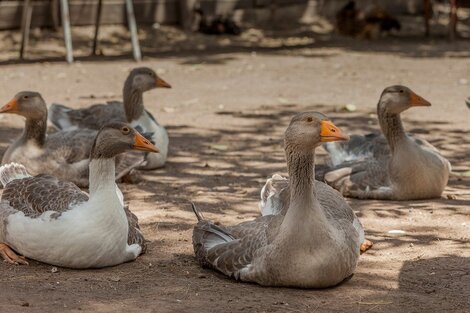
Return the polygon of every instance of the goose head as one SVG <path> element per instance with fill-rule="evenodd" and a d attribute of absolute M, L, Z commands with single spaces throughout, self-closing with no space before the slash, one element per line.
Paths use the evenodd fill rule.
<path fill-rule="evenodd" d="M 381 95 L 380 100 L 378 104 L 378 113 L 399 114 L 411 107 L 428 106 L 432 104 L 414 92 L 409 88 L 404 86 L 396 85 L 385 88 Z"/>
<path fill-rule="evenodd" d="M 23 91 L 16 94 L 10 101 L 0 108 L 0 113 L 11 113 L 20 115 L 28 119 L 39 119 L 44 118 L 47 114 L 47 107 L 42 97 L 38 92 L 27 91 Z"/>
<path fill-rule="evenodd" d="M 171 85 L 162 79 L 151 69 L 147 67 L 140 67 L 132 70 L 126 80 L 125 85 L 128 88 L 135 89 L 144 92 L 156 88 L 171 88 Z"/>
<path fill-rule="evenodd" d="M 148 152 L 159 152 L 158 148 L 154 146 L 151 142 L 128 124 L 116 122 L 117 123 L 110 123 L 102 127 L 98 133 L 94 142 L 91 154 L 91 158 L 111 158 L 121 153 L 131 150 L 138 150 Z"/>
<path fill-rule="evenodd" d="M 290 147 L 300 151 L 311 151 L 320 145 L 325 142 L 349 140 L 349 136 L 342 131 L 336 126 L 323 114 L 316 112 L 306 112 L 298 114 L 293 117 L 285 133 L 285 141 L 286 147 Z"/>

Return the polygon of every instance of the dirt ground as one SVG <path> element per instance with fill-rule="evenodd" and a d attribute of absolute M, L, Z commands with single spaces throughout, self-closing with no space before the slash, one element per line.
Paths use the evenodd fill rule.
<path fill-rule="evenodd" d="M 211 219 L 230 225 L 257 217 L 259 192 L 266 178 L 275 172 L 286 173 L 282 144 L 282 135 L 291 117 L 298 111 L 315 110 L 325 113 L 338 125 L 351 133 L 363 133 L 378 128 L 374 107 L 383 88 L 393 84 L 405 84 L 433 103 L 431 108 L 416 108 L 402 114 L 406 129 L 423 137 L 438 147 L 452 163 L 457 174 L 470 170 L 470 111 L 465 105 L 465 98 L 470 96 L 470 42 L 461 40 L 450 44 L 442 37 L 426 40 L 419 35 L 402 38 L 391 37 L 373 42 L 303 33 L 264 38 L 265 46 L 248 35 L 235 46 L 223 45 L 232 38 L 191 39 L 198 49 L 186 50 L 179 45 L 167 45 L 160 51 L 146 57 L 140 65 L 150 66 L 174 87 L 169 90 L 155 90 L 145 94 L 145 105 L 169 131 L 171 143 L 169 161 L 164 169 L 140 174 L 140 184 L 121 184 L 126 200 L 139 218 L 149 245 L 148 252 L 134 262 L 107 269 L 80 271 L 59 268 L 56 273 L 51 266 L 32 261 L 29 266 L 13 266 L 0 263 L 0 312 L 336 312 L 470 312 L 470 178 L 452 176 L 442 198 L 427 201 L 393 202 L 348 200 L 366 228 L 367 237 L 375 243 L 374 248 L 362 256 L 354 277 L 338 287 L 325 290 L 303 290 L 260 287 L 256 285 L 234 282 L 212 271 L 200 269 L 193 256 L 191 236 L 195 218 L 190 210 L 189 201 L 197 203 Z M 9 60 L 16 46 L 8 46 L 4 39 L 0 74 L 0 100 L 6 103 L 19 90 L 39 90 L 48 103 L 57 102 L 76 107 L 110 99 L 120 99 L 123 82 L 129 70 L 136 65 L 124 54 L 108 58 L 81 58 L 71 66 L 61 62 L 61 49 L 50 59 L 32 54 L 44 60 L 38 63 L 19 63 Z M 13 139 L 20 134 L 24 122 L 18 116 L 0 115 L 0 147 L 2 153 Z M 358 109 L 352 113 L 341 109 L 347 104 L 354 104 Z M 319 150 L 319 163 L 324 161 L 325 151 Z M 403 230 L 404 234 L 392 235 L 389 230 Z M 18 37 L 17 33 L 3 34 L 4 38 Z"/>

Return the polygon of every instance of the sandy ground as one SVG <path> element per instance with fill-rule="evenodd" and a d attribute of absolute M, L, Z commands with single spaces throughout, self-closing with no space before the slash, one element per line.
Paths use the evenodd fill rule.
<path fill-rule="evenodd" d="M 267 288 L 232 281 L 214 272 L 200 268 L 193 257 L 191 235 L 195 219 L 190 210 L 189 201 L 194 201 L 206 212 L 206 216 L 221 223 L 232 224 L 251 219 L 259 214 L 257 204 L 260 189 L 266 178 L 275 172 L 286 173 L 282 144 L 282 135 L 291 117 L 298 111 L 315 110 L 328 114 L 336 124 L 353 133 L 361 133 L 378 128 L 374 109 L 383 87 L 398 83 L 407 85 L 433 103 L 431 108 L 417 108 L 403 114 L 406 128 L 435 144 L 452 163 L 457 173 L 470 169 L 470 112 L 463 100 L 470 95 L 470 42 L 461 41 L 451 44 L 441 38 L 426 41 L 418 36 L 384 39 L 374 42 L 301 34 L 296 36 L 276 37 L 272 46 L 249 45 L 220 46 L 200 51 L 160 52 L 145 58 L 141 65 L 152 67 L 175 88 L 168 90 L 155 90 L 145 94 L 145 104 L 168 129 L 171 140 L 170 157 L 166 168 L 149 173 L 141 173 L 141 183 L 120 185 L 131 208 L 140 219 L 144 234 L 150 242 L 148 252 L 134 262 L 107 269 L 84 271 L 60 269 L 55 273 L 50 266 L 32 261 L 28 267 L 0 264 L 0 312 L 356 312 L 470 312 L 470 178 L 452 177 L 441 199 L 411 202 L 389 202 L 348 200 L 364 224 L 368 236 L 376 245 L 362 257 L 354 277 L 342 285 L 328 290 L 306 290 Z M 0 100 L 6 102 L 19 90 L 36 90 L 41 92 L 48 103 L 59 102 L 76 107 L 121 97 L 121 89 L 128 70 L 137 65 L 125 56 L 110 58 L 84 58 L 72 65 L 62 63 L 55 57 L 46 62 L 15 64 L 7 60 L 12 48 L 3 54 L 4 64 L 0 69 Z M 0 144 L 1 153 L 20 132 L 24 122 L 18 116 L 0 116 Z M 346 112 L 340 109 L 347 104 L 356 104 L 357 112 Z M 406 233 L 400 236 L 388 234 L 389 230 L 402 230 Z M 324 151 L 318 150 L 319 162 L 323 161 Z"/>

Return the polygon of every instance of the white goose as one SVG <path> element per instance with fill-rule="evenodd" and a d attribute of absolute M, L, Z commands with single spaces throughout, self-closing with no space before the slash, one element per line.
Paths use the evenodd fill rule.
<path fill-rule="evenodd" d="M 254 282 L 266 286 L 280 286 L 310 288 L 321 288 L 335 286 L 353 274 L 359 257 L 364 232 L 354 213 L 339 193 L 331 193 L 335 198 L 326 205 L 318 200 L 317 194 L 322 191 L 318 189 L 314 174 L 314 150 L 323 142 L 349 139 L 321 113 L 309 112 L 295 115 L 285 133 L 285 147 L 289 176 L 289 185 L 290 199 L 288 208 L 285 214 L 262 216 L 252 221 L 229 227 L 218 226 L 204 219 L 193 204 L 193 208 L 199 221 L 193 232 L 193 245 L 196 257 L 202 266 L 215 269 L 230 277 L 247 282 Z"/>
<path fill-rule="evenodd" d="M 160 154 L 148 154 L 146 159 L 147 163 L 141 168 L 150 170 L 164 166 L 167 158 L 169 139 L 166 129 L 161 125 L 157 121 L 151 113 L 145 109 L 143 102 L 143 93 L 158 87 L 163 88 L 171 88 L 171 86 L 157 75 L 152 69 L 145 67 L 140 67 L 132 70 L 125 81 L 123 91 L 123 102 L 113 101 L 106 104 L 96 104 L 89 107 L 75 110 L 59 104 L 51 104 L 49 120 L 59 129 L 75 129 L 79 128 L 100 129 L 102 126 L 111 121 L 127 122 L 137 129 L 142 133 L 152 133 L 152 140 L 160 149 Z"/>
<path fill-rule="evenodd" d="M 31 176 L 22 165 L 11 163 L 0 168 L 0 179 L 4 187 L 0 205 L 0 255 L 8 262 L 18 264 L 27 264 L 26 260 L 15 253 L 12 249 L 26 257 L 57 266 L 76 268 L 97 268 L 116 265 L 136 259 L 143 250 L 141 237 L 135 216 L 129 218 L 123 203 L 123 196 L 115 182 L 115 156 L 130 149 L 154 152 L 158 152 L 155 146 L 127 124 L 121 123 L 111 123 L 102 128 L 96 137 L 90 156 L 90 184 L 89 195 L 82 191 L 75 185 L 48 175 Z"/>

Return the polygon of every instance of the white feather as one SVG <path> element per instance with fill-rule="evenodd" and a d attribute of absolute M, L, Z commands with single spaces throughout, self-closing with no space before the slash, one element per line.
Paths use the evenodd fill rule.
<path fill-rule="evenodd" d="M 142 115 L 138 119 L 131 122 L 131 126 L 134 127 L 140 126 L 144 133 L 150 132 L 153 133 L 152 138 L 156 146 L 160 152 L 158 153 L 149 153 L 146 158 L 147 164 L 143 167 L 150 169 L 161 167 L 165 164 L 167 158 L 169 139 L 166 129 L 162 126 L 157 124 L 149 115 L 145 110 Z"/>

